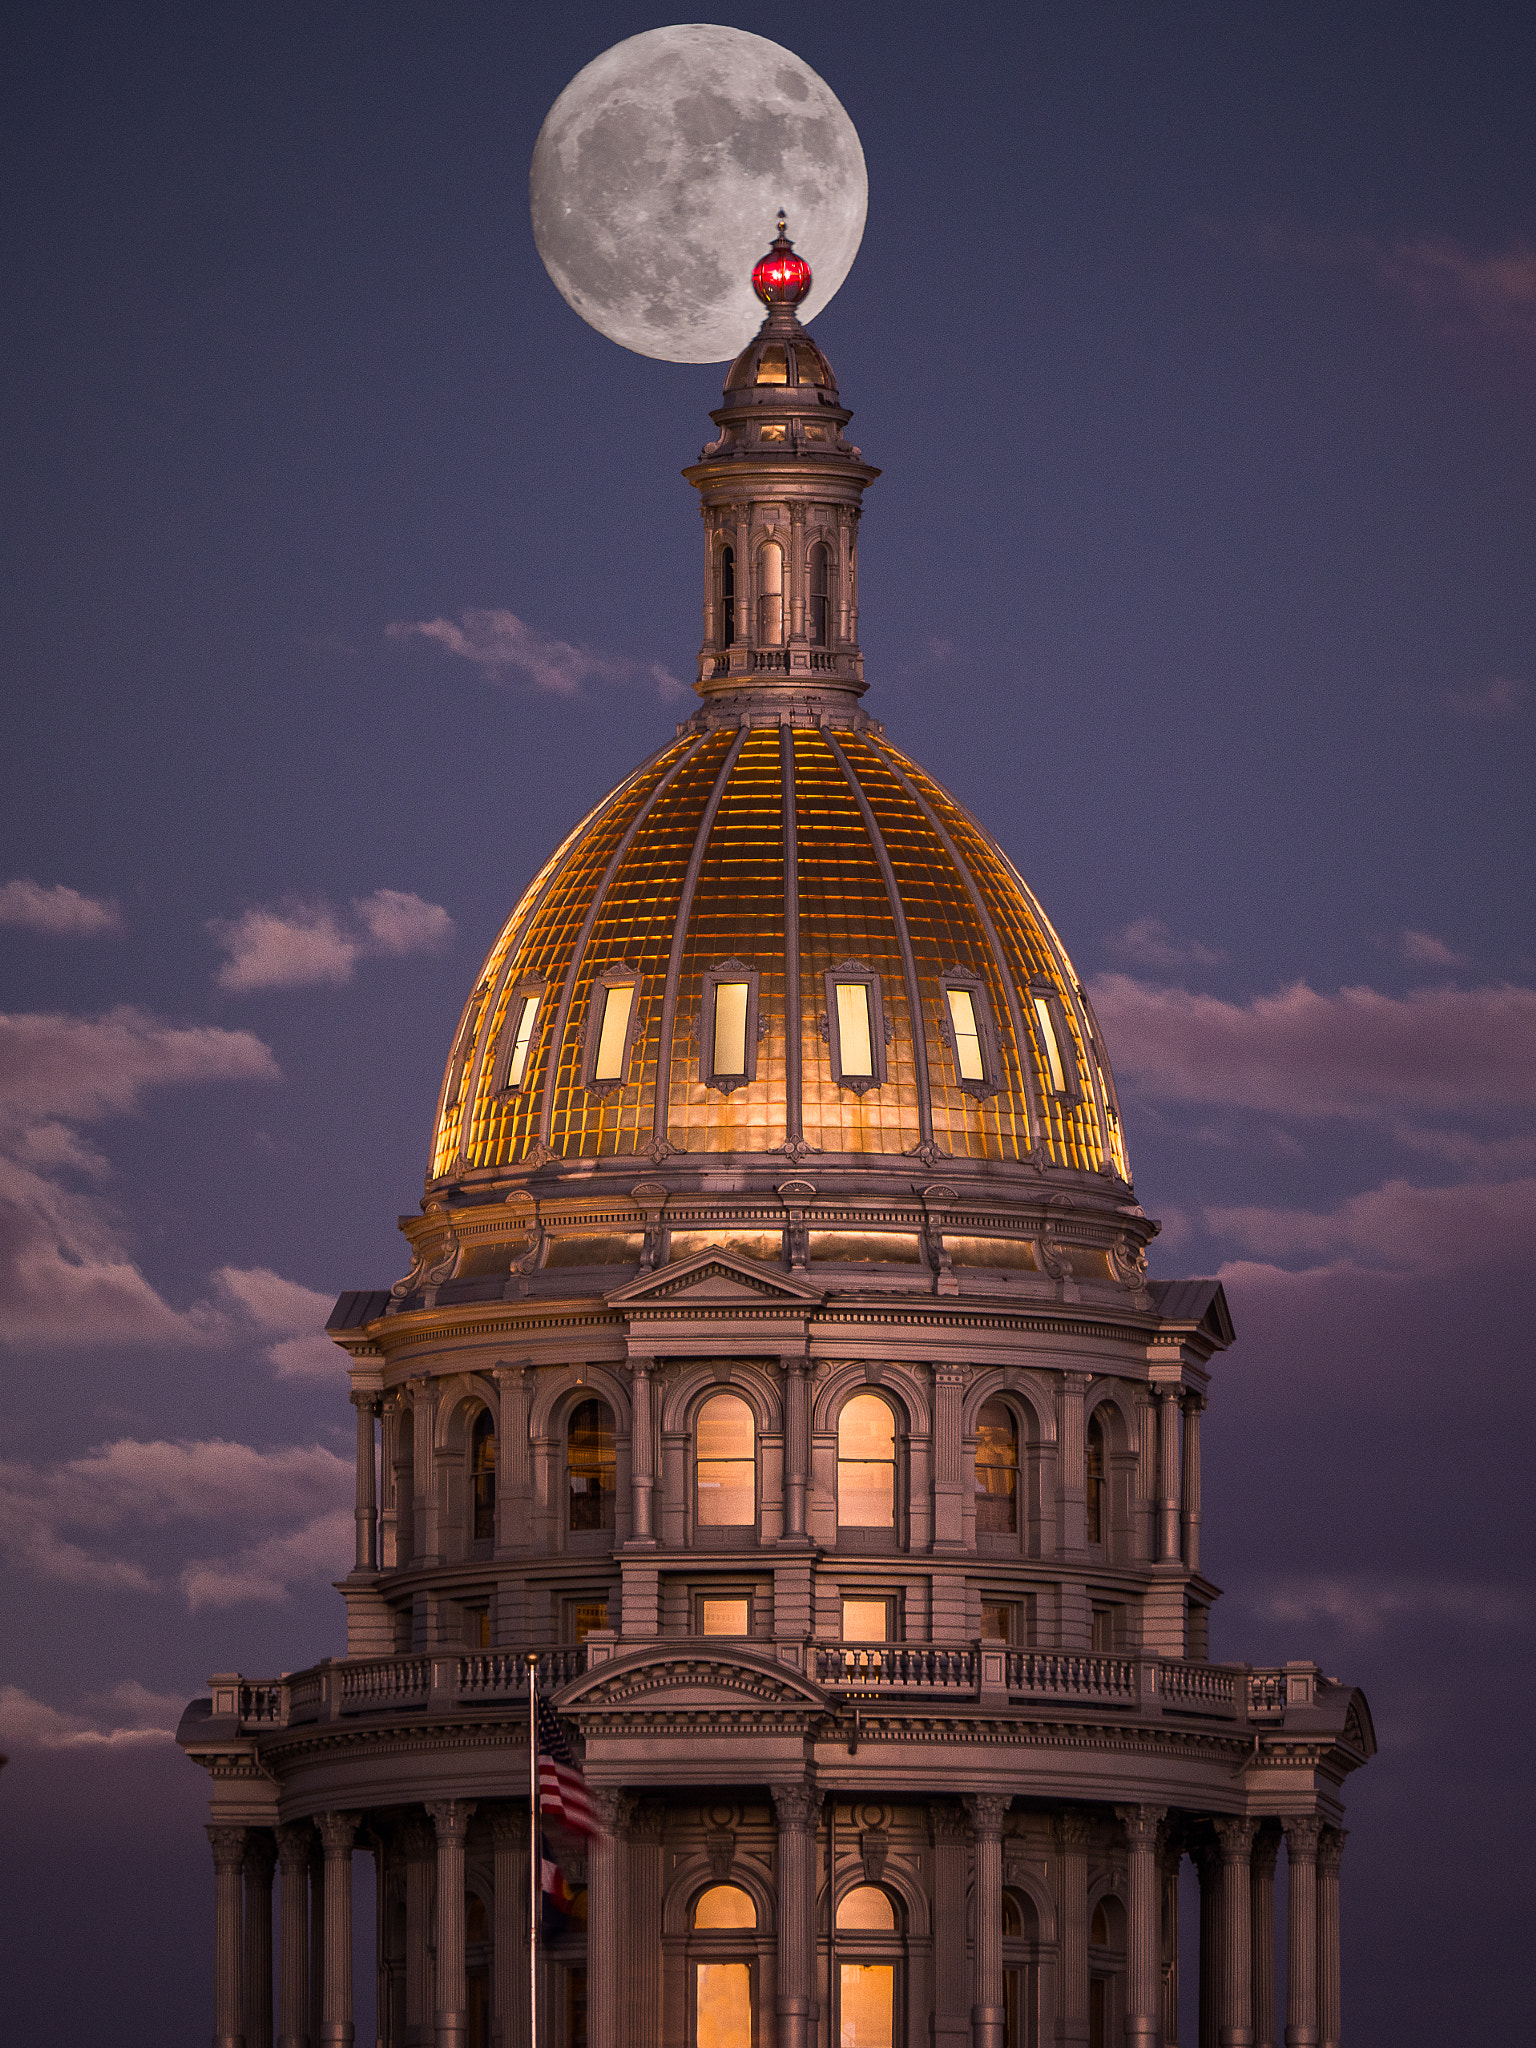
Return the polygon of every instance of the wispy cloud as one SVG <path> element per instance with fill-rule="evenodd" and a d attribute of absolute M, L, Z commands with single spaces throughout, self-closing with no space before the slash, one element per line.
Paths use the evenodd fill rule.
<path fill-rule="evenodd" d="M 348 914 L 323 899 L 252 908 L 233 920 L 212 920 L 207 928 L 227 956 L 214 978 L 219 986 L 232 992 L 347 984 L 361 958 L 441 950 L 454 938 L 455 924 L 445 909 L 408 892 L 381 890 L 354 901 Z"/>
<path fill-rule="evenodd" d="M 1536 248 L 1519 236 L 1502 249 L 1477 250 L 1446 235 L 1400 236 L 1392 239 L 1314 229 L 1293 222 L 1273 221 L 1248 229 L 1201 218 L 1190 225 L 1219 241 L 1247 243 L 1272 260 L 1347 267 L 1365 273 L 1380 287 L 1406 300 L 1422 314 L 1451 326 L 1536 340 Z"/>
<path fill-rule="evenodd" d="M 184 1702 L 179 1695 L 154 1694 L 137 1681 L 123 1681 L 104 1692 L 87 1696 L 82 1711 L 64 1710 L 47 1703 L 12 1685 L 0 1686 L 0 1746 L 7 1750 L 49 1750 L 114 1749 L 164 1743 L 172 1739 Z"/>
<path fill-rule="evenodd" d="M 1421 1187 L 1396 1178 L 1325 1211 L 1257 1205 L 1207 1207 L 1206 1226 L 1218 1237 L 1267 1262 L 1304 1258 L 1335 1264 L 1345 1262 L 1393 1272 L 1468 1272 L 1502 1267 L 1517 1270 L 1529 1260 L 1529 1247 L 1536 1236 L 1536 1177 L 1472 1182 L 1446 1187 Z"/>
<path fill-rule="evenodd" d="M 1450 708 L 1465 716 L 1490 721 L 1513 717 L 1521 711 L 1529 694 L 1526 683 L 1501 676 L 1481 685 L 1474 685 L 1445 691 L 1445 701 Z"/>
<path fill-rule="evenodd" d="M 1115 956 L 1155 971 L 1173 972 L 1192 966 L 1218 964 L 1227 958 L 1226 954 L 1199 941 L 1177 939 L 1164 921 L 1150 915 L 1133 921 L 1109 939 L 1108 947 Z"/>
<path fill-rule="evenodd" d="M 590 683 L 625 685 L 648 681 L 665 700 L 687 695 L 687 686 L 660 664 L 601 654 L 591 648 L 544 635 L 506 608 L 467 609 L 457 622 L 440 617 L 427 621 L 396 621 L 385 629 L 392 640 L 425 639 L 466 660 L 494 679 L 519 678 L 538 690 L 560 697 L 579 696 Z"/>
<path fill-rule="evenodd" d="M 1427 931 L 1409 928 L 1402 931 L 1399 937 L 1398 947 L 1401 957 L 1410 964 L 1448 969 L 1464 968 L 1471 964 L 1471 957 L 1457 951 L 1444 941 Z"/>
<path fill-rule="evenodd" d="M 122 928 L 121 914 L 115 901 L 90 897 L 62 884 L 44 885 L 30 879 L 16 879 L 0 885 L 0 925 L 27 929 L 44 934 L 63 937 L 95 937 L 119 932 Z"/>
<path fill-rule="evenodd" d="M 304 1378 L 336 1382 L 345 1370 L 345 1357 L 323 1331 L 335 1297 L 283 1278 L 267 1268 L 241 1269 L 225 1265 L 213 1275 L 215 1290 L 239 1317 L 243 1317 L 263 1339 L 275 1339 L 266 1345 L 266 1354 L 279 1378 Z"/>
<path fill-rule="evenodd" d="M 1241 1601 L 1267 1620 L 1294 1623 L 1331 1623 L 1349 1635 L 1376 1637 L 1389 1628 L 1440 1621 L 1502 1631 L 1530 1626 L 1533 1600 L 1527 1590 L 1501 1582 L 1410 1575 L 1388 1576 L 1360 1573 L 1335 1575 L 1296 1575 L 1270 1581 Z"/>

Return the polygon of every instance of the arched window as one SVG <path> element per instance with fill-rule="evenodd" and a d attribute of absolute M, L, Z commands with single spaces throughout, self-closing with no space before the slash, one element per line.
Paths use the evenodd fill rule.
<path fill-rule="evenodd" d="M 1003 1895 L 1002 1953 L 1006 2048 L 1039 2048 L 1039 2010 L 1038 1913 L 1027 1895 L 1006 1891 Z"/>
<path fill-rule="evenodd" d="M 715 1884 L 704 1891 L 695 1903 L 692 1919 L 692 2040 L 695 2048 L 753 2048 L 754 1944 L 744 1939 L 758 1928 L 755 1903 L 745 1889 L 729 1884 Z"/>
<path fill-rule="evenodd" d="M 494 1421 L 489 1411 L 483 1408 L 476 1414 L 471 1433 L 470 1460 L 472 1541 L 483 1542 L 495 1540 L 495 1522 L 497 1443 Z"/>
<path fill-rule="evenodd" d="M 1108 1894 L 1095 1905 L 1089 1926 L 1089 2048 L 1111 2048 L 1120 2037 L 1126 1940 L 1124 1908 L 1117 1899 Z"/>
<path fill-rule="evenodd" d="M 755 1522 L 756 1432 L 753 1410 L 739 1396 L 724 1394 L 711 1397 L 699 1410 L 696 1425 L 696 1515 L 698 1526 L 710 1528 L 751 1526 Z"/>
<path fill-rule="evenodd" d="M 879 1886 L 865 1884 L 848 1891 L 838 1903 L 836 1914 L 839 1962 L 837 2037 L 848 2048 L 893 2048 L 900 2037 L 900 1928 L 892 1896 Z"/>
<path fill-rule="evenodd" d="M 574 1533 L 613 1530 L 616 1472 L 613 1414 L 605 1402 L 591 1398 L 580 1403 L 571 1413 L 567 1433 L 567 1488 L 570 1530 Z"/>
<path fill-rule="evenodd" d="M 730 647 L 736 640 L 735 581 L 735 550 L 728 544 L 720 549 L 719 624 L 719 644 Z"/>
<path fill-rule="evenodd" d="M 830 552 L 825 543 L 817 542 L 810 548 L 808 566 L 809 600 L 808 631 L 811 646 L 826 647 L 830 640 Z"/>
<path fill-rule="evenodd" d="M 896 1425 L 891 1408 L 877 1395 L 858 1394 L 845 1403 L 838 1417 L 838 1520 L 840 1528 L 879 1530 L 894 1530 L 896 1518 Z"/>
<path fill-rule="evenodd" d="M 976 1535 L 1016 1535 L 1019 1526 L 1018 1507 L 1019 1454 L 1017 1422 L 1006 1402 L 995 1398 L 984 1403 L 978 1415 L 975 1467 Z"/>
<path fill-rule="evenodd" d="M 1095 1413 L 1088 1422 L 1086 1453 L 1086 1534 L 1088 1543 L 1099 1544 L 1104 1541 L 1106 1520 L 1105 1476 L 1106 1472 L 1105 1439 L 1103 1424 L 1099 1416 Z"/>
<path fill-rule="evenodd" d="M 783 575 L 783 551 L 777 544 L 769 542 L 758 553 L 758 624 L 757 641 L 760 646 L 770 647 L 781 645 L 784 637 Z"/>

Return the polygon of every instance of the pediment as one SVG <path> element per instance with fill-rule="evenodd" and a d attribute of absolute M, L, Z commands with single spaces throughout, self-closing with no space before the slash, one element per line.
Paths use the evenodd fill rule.
<path fill-rule="evenodd" d="M 669 1649 L 655 1647 L 620 1655 L 565 1687 L 554 1703 L 560 1712 L 570 1714 L 641 1707 L 653 1712 L 730 1711 L 756 1715 L 765 1712 L 825 1711 L 830 1703 L 821 1689 L 794 1671 L 765 1656 L 723 1649 L 706 1653 L 680 1646 Z"/>
<path fill-rule="evenodd" d="M 750 1302 L 759 1306 L 778 1303 L 787 1309 L 820 1305 L 825 1291 L 797 1277 L 731 1252 L 706 1250 L 656 1270 L 607 1294 L 606 1301 L 618 1308 L 663 1304 L 682 1307 L 728 1305 Z"/>

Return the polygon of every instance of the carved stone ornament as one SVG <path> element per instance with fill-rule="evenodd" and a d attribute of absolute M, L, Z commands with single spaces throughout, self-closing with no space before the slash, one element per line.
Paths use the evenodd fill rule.
<path fill-rule="evenodd" d="M 558 1156 L 547 1144 L 542 1137 L 538 1137 L 526 1155 L 526 1164 L 531 1168 L 536 1170 L 554 1161 Z"/>
<path fill-rule="evenodd" d="M 247 1831 L 244 1827 L 211 1824 L 206 1826 L 206 1832 L 211 1846 L 216 1869 L 225 1871 L 243 1868 Z"/>
<path fill-rule="evenodd" d="M 276 1842 L 279 1861 L 284 1873 L 299 1873 L 307 1870 L 313 1847 L 313 1830 L 308 1822 L 280 1825 L 276 1831 Z"/>
<path fill-rule="evenodd" d="M 526 1846 L 529 1831 L 526 1813 L 515 1805 L 499 1804 L 490 1810 L 488 1818 L 493 1845 L 498 1848 Z"/>
<path fill-rule="evenodd" d="M 1128 1288 L 1138 1288 L 1144 1284 L 1147 1270 L 1146 1251 L 1127 1235 L 1123 1235 L 1110 1249 L 1109 1256 L 1113 1270 L 1120 1283 Z"/>
<path fill-rule="evenodd" d="M 1213 1823 L 1221 1849 L 1223 1861 L 1231 1863 L 1244 1863 L 1250 1860 L 1259 1822 L 1246 1818 L 1216 1818 Z"/>
<path fill-rule="evenodd" d="M 735 1861 L 736 1838 L 733 1832 L 725 1829 L 709 1833 L 705 1840 L 705 1851 L 711 1874 L 717 1882 L 725 1882 Z"/>
<path fill-rule="evenodd" d="M 264 1828 L 248 1830 L 244 1858 L 244 1866 L 248 1875 L 255 1875 L 258 1879 L 265 1878 L 269 1880 L 277 1860 L 277 1848 L 271 1832 Z"/>
<path fill-rule="evenodd" d="M 1317 1858 L 1319 1869 L 1330 1873 L 1337 1873 L 1341 1865 L 1347 1831 L 1330 1826 L 1324 1828 L 1319 1839 Z"/>
<path fill-rule="evenodd" d="M 918 1159 L 923 1164 L 931 1168 L 949 1156 L 932 1139 L 923 1141 L 904 1156 Z"/>
<path fill-rule="evenodd" d="M 875 1885 L 881 1883 L 889 1852 L 889 1836 L 881 1829 L 868 1829 L 861 1834 L 859 1845 L 864 1875 L 867 1883 Z"/>
<path fill-rule="evenodd" d="M 1298 1816 L 1284 1820 L 1283 1826 L 1289 1859 L 1294 1862 L 1315 1862 L 1323 1823 L 1318 1816 Z"/>
<path fill-rule="evenodd" d="M 316 1815 L 316 1822 L 327 1859 L 351 1854 L 361 1817 L 361 1813 L 332 1811 Z"/>
<path fill-rule="evenodd" d="M 653 1164 L 660 1165 L 668 1158 L 678 1153 L 680 1148 L 674 1146 L 665 1137 L 655 1136 L 647 1146 L 641 1148 L 643 1155 L 651 1160 Z"/>
<path fill-rule="evenodd" d="M 1116 1806 L 1115 1813 L 1123 1826 L 1128 1847 L 1146 1846 L 1155 1850 L 1159 1826 L 1166 1816 L 1166 1808 L 1148 1805 Z"/>
<path fill-rule="evenodd" d="M 433 1822 L 439 1842 L 456 1839 L 462 1841 L 467 1833 L 469 1822 L 475 1811 L 475 1802 L 459 1800 L 426 1801 L 426 1810 Z"/>
<path fill-rule="evenodd" d="M 931 1838 L 935 1846 L 946 1845 L 963 1846 L 967 1843 L 969 1834 L 968 1815 L 958 1806 L 935 1802 L 927 1811 Z"/>
<path fill-rule="evenodd" d="M 981 1794 L 965 1796 L 963 1803 L 970 1818 L 972 1831 L 976 1839 L 1000 1839 L 1004 1817 L 1011 1802 L 1011 1795 Z"/>
<path fill-rule="evenodd" d="M 606 1834 L 612 1837 L 617 1835 L 626 1827 L 636 1802 L 630 1794 L 615 1788 L 589 1788 L 589 1796 L 594 1810 Z"/>
<path fill-rule="evenodd" d="M 810 1832 L 818 1823 L 821 1807 L 821 1795 L 812 1785 L 802 1783 L 774 1784 L 770 1786 L 779 1828 L 783 1831 Z"/>
<path fill-rule="evenodd" d="M 1062 1853 L 1077 1852 L 1086 1852 L 1092 1840 L 1092 1824 L 1087 1816 L 1079 1813 L 1068 1813 L 1057 1816 L 1055 1826 L 1058 1846 Z"/>

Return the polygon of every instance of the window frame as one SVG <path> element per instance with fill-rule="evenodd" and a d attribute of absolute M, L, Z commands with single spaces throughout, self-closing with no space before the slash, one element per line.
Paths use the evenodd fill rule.
<path fill-rule="evenodd" d="M 834 581 L 833 548 L 824 538 L 818 537 L 811 541 L 806 554 L 806 628 L 808 645 L 814 649 L 831 649 L 834 637 Z M 821 556 L 824 573 L 824 589 L 818 593 L 815 587 L 818 550 Z M 817 635 L 818 604 L 821 633 Z"/>
<path fill-rule="evenodd" d="M 703 1548 L 736 1548 L 756 1545 L 762 1507 L 761 1418 L 738 1384 L 716 1383 L 701 1393 L 692 1411 L 689 1430 L 691 1522 L 695 1547 Z M 699 1468 L 701 1463 L 737 1463 L 741 1460 L 701 1460 L 699 1449 L 699 1424 L 704 1411 L 712 1401 L 724 1398 L 738 1401 L 747 1411 L 752 1431 L 753 1500 L 751 1521 L 744 1523 L 703 1523 L 699 1513 Z"/>
<path fill-rule="evenodd" d="M 1046 1092 L 1053 1101 L 1073 1107 L 1085 1100 L 1082 1076 L 1080 1071 L 1078 1039 L 1059 989 L 1053 980 L 1037 976 L 1030 979 L 1024 990 L 1030 1029 L 1046 1084 Z M 1042 1021 L 1036 1006 L 1044 1003 L 1049 1018 L 1063 1077 L 1063 1087 L 1056 1088 L 1052 1079 L 1048 1049 L 1041 1039 Z"/>
<path fill-rule="evenodd" d="M 782 542 L 770 537 L 763 540 L 755 549 L 753 578 L 755 606 L 753 646 L 763 648 L 783 648 L 788 639 L 786 550 Z M 770 555 L 777 558 L 777 590 L 769 588 Z M 770 632 L 770 607 L 777 603 L 777 628 Z"/>
<path fill-rule="evenodd" d="M 583 1088 L 604 1098 L 620 1092 L 628 1084 L 628 1069 L 638 1028 L 643 996 L 644 977 L 625 963 L 620 962 L 595 977 L 588 995 L 581 1073 Z M 596 1070 L 609 992 L 623 987 L 633 988 L 620 1063 L 620 1073 L 616 1078 L 598 1079 Z"/>
<path fill-rule="evenodd" d="M 1110 1438 L 1099 1408 L 1095 1405 L 1084 1421 L 1084 1541 L 1089 1547 L 1107 1551 L 1110 1519 Z M 1095 1475 L 1091 1469 L 1095 1431 L 1099 1446 L 1099 1470 Z"/>
<path fill-rule="evenodd" d="M 617 1537 L 618 1505 L 618 1418 L 612 1403 L 602 1394 L 582 1388 L 577 1390 L 580 1397 L 570 1403 L 561 1422 L 562 1520 L 565 1539 L 574 1550 L 602 1551 L 611 1549 Z M 612 1512 L 609 1521 L 594 1528 L 577 1529 L 571 1517 L 571 1434 L 576 1415 L 589 1404 L 600 1405 L 609 1414 L 613 1445 L 613 1485 L 611 1494 Z"/>
<path fill-rule="evenodd" d="M 720 1584 L 696 1585 L 690 1589 L 690 1632 L 695 1638 L 706 1639 L 706 1632 L 703 1626 L 703 1606 L 706 1601 L 719 1600 L 744 1601 L 746 1608 L 746 1628 L 740 1633 L 708 1632 L 707 1640 L 747 1641 L 753 1638 L 757 1603 L 755 1586 L 731 1582 Z"/>
<path fill-rule="evenodd" d="M 760 971 L 733 957 L 708 967 L 703 976 L 697 1033 L 700 1049 L 700 1084 L 727 1095 L 756 1081 L 757 1075 L 757 1050 L 760 1032 L 759 1013 Z M 747 989 L 744 1056 L 745 1070 L 741 1075 L 726 1075 L 715 1072 L 716 989 L 722 984 L 745 982 Z"/>
<path fill-rule="evenodd" d="M 859 1647 L 893 1646 L 905 1642 L 903 1598 L 900 1593 L 854 1584 L 838 1584 L 839 1613 L 839 1641 Z M 849 1603 L 883 1606 L 885 1613 L 884 1634 L 879 1638 L 849 1636 L 845 1630 L 844 1611 Z"/>
<path fill-rule="evenodd" d="M 890 1967 L 892 1974 L 891 2048 L 899 2048 L 906 2036 L 907 1917 L 902 1900 L 892 1887 L 879 1883 L 872 1884 L 860 1873 L 842 1887 L 834 1903 L 833 1914 L 838 1971 L 836 1980 L 832 2040 L 841 2040 L 843 2009 L 843 1968 L 848 1967 Z M 843 1903 L 851 1893 L 866 1889 L 880 1891 L 890 1903 L 894 1925 L 891 1930 L 867 1930 L 837 1926 Z"/>
<path fill-rule="evenodd" d="M 981 1526 L 980 1504 L 985 1491 L 976 1483 L 973 1496 L 976 1504 L 975 1538 L 978 1552 L 1013 1555 L 1021 1549 L 1027 1516 L 1027 1492 L 1025 1454 L 1028 1439 L 1017 1406 L 1002 1393 L 992 1393 L 977 1407 L 973 1426 L 975 1445 L 972 1460 L 973 1478 L 979 1481 L 982 1419 L 984 1410 L 994 1403 L 1004 1411 L 1013 1428 L 1013 1528 L 1009 1530 L 984 1530 Z"/>
<path fill-rule="evenodd" d="M 982 977 L 956 965 L 940 976 L 939 1037 L 949 1053 L 955 1084 L 960 1091 L 982 1102 L 1001 1091 L 1003 1067 L 1001 1048 L 988 987 Z M 958 1046 L 949 1001 L 951 991 L 963 992 L 970 997 L 977 1030 L 983 1072 L 980 1078 L 968 1078 L 961 1075 Z"/>
<path fill-rule="evenodd" d="M 722 540 L 718 551 L 717 626 L 716 645 L 724 650 L 737 643 L 736 582 L 736 553 L 734 545 L 729 540 Z"/>
<path fill-rule="evenodd" d="M 530 976 L 519 979 L 508 992 L 498 1033 L 491 1093 L 497 1100 L 509 1100 L 526 1090 L 530 1070 L 534 1063 L 547 1013 L 548 984 L 542 977 Z M 530 1031 L 521 1075 L 514 1081 L 510 1076 L 524 1006 L 531 999 L 537 1006 Z"/>
<path fill-rule="evenodd" d="M 498 1501 L 497 1475 L 500 1449 L 497 1419 L 488 1405 L 483 1404 L 475 1410 L 468 1432 L 468 1536 L 472 1555 L 487 1555 L 497 1541 Z M 491 1449 L 488 1465 L 489 1485 L 489 1527 L 485 1535 L 480 1533 L 481 1510 L 480 1487 L 481 1474 L 478 1462 L 479 1444 L 488 1439 Z"/>
<path fill-rule="evenodd" d="M 898 1403 L 877 1386 L 866 1382 L 849 1389 L 832 1419 L 834 1439 L 834 1507 L 837 1550 L 845 1552 L 905 1549 L 907 1500 L 905 1416 Z M 842 1459 L 840 1428 L 842 1416 L 853 1401 L 866 1396 L 880 1401 L 892 1418 L 894 1438 L 893 1453 L 892 1519 L 890 1524 L 875 1527 L 841 1523 L 841 1475 L 842 1464 L 866 1464 L 884 1461 Z"/>
<path fill-rule="evenodd" d="M 885 1084 L 887 1077 L 886 1049 L 894 1033 L 886 1018 L 880 974 L 860 960 L 844 960 L 824 970 L 823 978 L 826 1006 L 819 1020 L 822 1036 L 828 1044 L 834 1083 L 860 1096 Z M 872 1075 L 847 1075 L 843 1069 L 837 997 L 838 984 L 863 985 L 868 994 Z"/>

